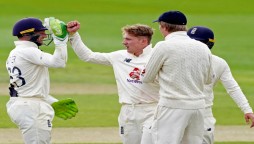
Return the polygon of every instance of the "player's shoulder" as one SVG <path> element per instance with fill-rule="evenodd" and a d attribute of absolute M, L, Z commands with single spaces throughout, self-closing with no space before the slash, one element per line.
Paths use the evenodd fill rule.
<path fill-rule="evenodd" d="M 174 43 L 173 45 L 174 42 L 167 40 L 163 40 L 165 41 L 160 41 L 155 44 L 154 49 L 158 51 L 159 50 L 167 48 L 168 50 L 169 47 L 173 47 Z"/>
<path fill-rule="evenodd" d="M 33 53 L 39 52 L 43 52 L 38 48 L 30 46 L 26 47 L 17 47 L 12 50 L 13 53 L 18 53 L 26 55 Z"/>
<path fill-rule="evenodd" d="M 218 56 L 213 54 L 212 57 L 214 59 L 220 61 L 226 61 L 224 59 Z"/>
<path fill-rule="evenodd" d="M 117 59 L 123 57 L 125 57 L 127 54 L 127 50 L 119 50 L 111 52 L 110 51 L 109 55 L 111 58 L 112 59 Z"/>
<path fill-rule="evenodd" d="M 119 50 L 111 52 L 111 54 L 116 55 L 123 55 L 127 53 L 127 50 L 122 49 L 124 50 Z"/>
<path fill-rule="evenodd" d="M 220 63 L 222 65 L 227 65 L 226 59 L 225 61 L 223 58 L 222 58 L 216 55 L 212 55 L 212 61 L 215 63 Z"/>
<path fill-rule="evenodd" d="M 42 53 L 44 52 L 40 49 L 35 47 L 28 47 L 23 49 L 23 53 L 28 55 L 36 53 Z"/>

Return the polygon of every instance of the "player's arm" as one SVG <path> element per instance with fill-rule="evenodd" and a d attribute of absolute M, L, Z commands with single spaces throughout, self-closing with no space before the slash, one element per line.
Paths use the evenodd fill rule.
<path fill-rule="evenodd" d="M 32 49 L 28 49 L 28 51 L 24 52 L 24 55 L 26 55 L 27 60 L 34 64 L 41 65 L 49 67 L 65 67 L 67 60 L 67 47 L 68 35 L 66 27 L 63 22 L 52 17 L 50 18 L 45 18 L 44 23 L 45 27 L 49 30 L 53 39 L 53 41 L 55 45 L 55 50 L 53 54 L 46 53 L 42 51 L 39 49 L 34 48 Z"/>
<path fill-rule="evenodd" d="M 143 82 L 148 82 L 146 83 L 153 82 L 154 82 L 159 71 L 162 66 L 163 62 L 164 62 L 164 58 L 163 57 L 164 53 L 161 47 L 160 48 L 161 44 L 159 42 L 154 48 L 153 52 L 150 58 L 147 63 L 145 68 L 145 72 L 143 80 Z"/>
<path fill-rule="evenodd" d="M 58 101 L 59 100 L 50 95 L 47 96 L 43 99 L 49 104 L 51 104 Z"/>
<path fill-rule="evenodd" d="M 220 79 L 227 92 L 238 106 L 245 115 L 245 119 L 248 124 L 250 119 L 251 121 L 251 127 L 253 127 L 254 125 L 254 117 L 252 108 L 250 106 L 248 101 L 246 97 L 242 91 L 240 87 L 234 78 L 227 63 L 224 61 L 223 61 L 225 66 L 224 67 L 224 71 L 221 76 Z"/>
<path fill-rule="evenodd" d="M 66 66 L 67 58 L 67 45 L 55 45 L 55 50 L 53 54 L 45 53 L 46 52 L 41 52 L 40 56 L 40 60 L 41 64 L 42 64 L 48 67 L 53 67 L 57 68 L 58 67 L 64 67 Z"/>
<path fill-rule="evenodd" d="M 214 72 L 213 68 L 212 55 L 209 49 L 209 56 L 208 54 L 209 59 L 209 63 L 210 65 L 208 71 L 208 76 L 205 83 L 207 85 L 211 84 L 212 82 Z"/>
<path fill-rule="evenodd" d="M 43 55 L 43 56 L 48 58 L 48 62 L 47 60 L 45 64 L 46 66 L 55 67 L 64 67 L 67 61 L 67 48 L 68 36 L 67 27 L 65 23 L 53 17 L 48 17 L 50 18 L 45 18 L 44 23 L 45 27 L 49 30 L 53 39 L 54 45 L 55 43 L 55 50 L 52 56 L 44 53 L 46 55 Z"/>
<path fill-rule="evenodd" d="M 61 51 L 64 49 L 56 49 L 53 55 L 48 53 L 42 52 L 41 50 L 34 48 L 30 48 L 32 49 L 28 49 L 25 51 L 23 51 L 24 55 L 26 55 L 26 59 L 32 63 L 36 64 L 37 65 L 41 65 L 49 67 L 56 67 L 54 68 L 61 67 L 65 67 L 66 61 L 63 56 Z"/>
<path fill-rule="evenodd" d="M 246 97 L 243 93 L 240 87 L 232 75 L 232 74 L 229 67 L 227 63 L 226 62 L 224 63 L 225 67 L 220 79 L 227 92 L 232 98 L 241 110 L 245 113 L 253 113 L 252 108 L 250 106 Z"/>
<path fill-rule="evenodd" d="M 110 53 L 104 53 L 94 52 L 85 45 L 82 40 L 78 32 L 77 32 L 80 27 L 80 24 L 76 21 L 72 21 L 67 23 L 67 30 L 70 34 L 70 36 L 69 38 L 71 46 L 78 57 L 82 60 L 86 62 L 90 62 L 94 63 L 107 65 L 111 65 L 110 60 Z"/>

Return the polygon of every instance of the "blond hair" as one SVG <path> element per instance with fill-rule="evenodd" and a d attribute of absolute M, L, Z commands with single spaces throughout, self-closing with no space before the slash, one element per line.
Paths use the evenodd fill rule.
<path fill-rule="evenodd" d="M 185 25 L 181 25 L 171 24 L 161 21 L 160 23 L 161 27 L 163 27 L 169 32 L 183 31 L 187 31 L 187 26 Z"/>
<path fill-rule="evenodd" d="M 132 25 L 127 25 L 123 27 L 122 27 L 121 31 L 122 29 L 123 34 L 126 33 L 127 33 L 136 37 L 138 37 L 142 36 L 147 38 L 148 39 L 148 43 L 150 43 L 152 38 L 152 36 L 154 32 L 154 31 L 150 26 L 142 24 L 136 24 Z"/>

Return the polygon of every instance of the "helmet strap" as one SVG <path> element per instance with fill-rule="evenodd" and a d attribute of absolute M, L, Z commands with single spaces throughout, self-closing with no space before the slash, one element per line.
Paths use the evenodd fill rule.
<path fill-rule="evenodd" d="M 41 46 L 42 44 L 37 42 L 37 41 L 40 36 L 39 34 L 32 34 L 29 41 L 34 42 L 36 44 L 38 45 L 36 46 Z"/>
<path fill-rule="evenodd" d="M 37 41 L 40 36 L 39 34 L 36 34 L 33 32 L 29 33 L 22 34 L 22 37 L 25 36 L 31 37 L 30 38 L 28 41 L 34 42 L 37 46 L 41 46 L 43 44 L 38 43 Z"/>
<path fill-rule="evenodd" d="M 52 34 L 47 34 L 47 38 L 43 40 L 43 43 L 42 44 L 37 41 L 40 36 L 40 34 L 31 33 L 27 33 L 22 35 L 23 36 L 28 36 L 31 38 L 28 40 L 34 43 L 38 46 L 45 45 L 46 46 L 50 45 L 50 44 L 53 40 L 53 39 L 51 35 Z"/>
<path fill-rule="evenodd" d="M 47 34 L 47 38 L 43 40 L 43 45 L 47 46 L 50 45 L 50 44 L 53 40 L 52 36 L 50 35 L 52 34 Z"/>
<path fill-rule="evenodd" d="M 208 49 L 212 49 L 212 48 L 214 44 L 214 42 L 211 42 L 209 41 L 205 44 L 210 48 Z"/>

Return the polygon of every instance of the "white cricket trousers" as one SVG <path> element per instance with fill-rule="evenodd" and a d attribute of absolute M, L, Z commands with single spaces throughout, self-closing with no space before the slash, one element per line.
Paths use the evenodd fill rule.
<path fill-rule="evenodd" d="M 54 111 L 50 104 L 49 104 L 42 100 L 38 98 L 29 98 L 11 97 L 7 104 L 6 103 L 7 108 L 7 112 L 12 121 L 13 122 L 18 126 L 22 133 L 25 144 L 50 144 L 51 138 L 52 122 L 54 115 Z"/>
<path fill-rule="evenodd" d="M 213 117 L 212 110 L 211 108 L 206 108 L 205 111 L 204 127 L 204 131 L 203 140 L 202 144 L 214 144 L 214 135 L 216 119 Z M 153 144 L 153 142 L 151 128 L 152 122 L 150 125 L 146 125 L 143 130 L 143 134 L 141 142 L 141 144 Z"/>
<path fill-rule="evenodd" d="M 144 126 L 145 125 L 151 125 L 151 120 L 152 122 L 153 117 L 157 104 L 158 103 L 153 103 L 149 104 L 131 104 L 133 105 L 128 104 L 124 104 L 122 105 L 118 119 L 119 125 L 119 133 L 123 144 L 140 144 L 141 142 Z"/>
<path fill-rule="evenodd" d="M 155 115 L 151 130 L 153 142 L 155 144 L 202 144 L 204 128 L 204 109 L 176 109 L 158 105 Z"/>
<path fill-rule="evenodd" d="M 213 116 L 212 112 L 212 108 L 210 107 L 208 108 L 206 108 L 205 111 L 204 127 L 204 132 L 203 143 L 201 144 L 214 144 L 214 138 L 215 126 L 216 120 Z"/>

